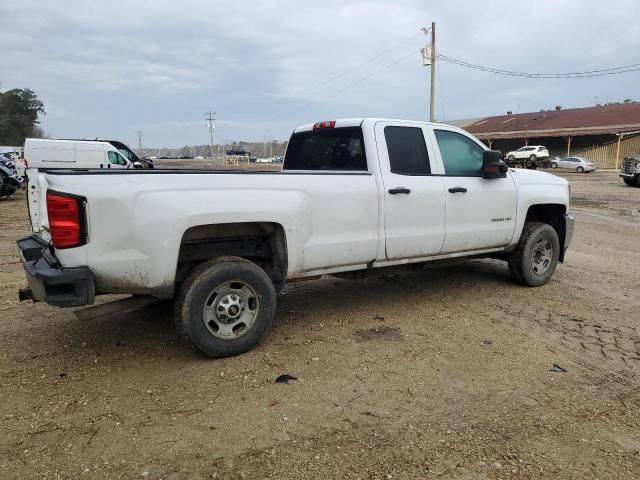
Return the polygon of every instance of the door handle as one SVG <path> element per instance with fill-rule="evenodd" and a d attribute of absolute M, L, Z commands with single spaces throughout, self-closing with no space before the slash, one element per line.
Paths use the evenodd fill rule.
<path fill-rule="evenodd" d="M 389 194 L 408 194 L 412 191 L 408 188 L 402 187 L 398 187 L 390 189 L 388 191 Z"/>
<path fill-rule="evenodd" d="M 448 189 L 448 191 L 451 193 L 466 193 L 467 191 L 467 189 L 463 187 L 453 187 Z"/>

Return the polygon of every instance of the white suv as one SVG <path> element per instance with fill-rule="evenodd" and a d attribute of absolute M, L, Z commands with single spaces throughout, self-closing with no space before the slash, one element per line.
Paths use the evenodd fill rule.
<path fill-rule="evenodd" d="M 528 160 L 533 163 L 541 159 L 545 159 L 549 157 L 549 152 L 545 146 L 524 146 L 514 151 L 508 152 L 506 158 L 509 162 L 513 162 L 516 160 Z"/>

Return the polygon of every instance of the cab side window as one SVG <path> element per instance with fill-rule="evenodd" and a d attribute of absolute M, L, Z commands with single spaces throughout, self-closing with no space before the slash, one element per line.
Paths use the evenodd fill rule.
<path fill-rule="evenodd" d="M 389 126 L 384 128 L 384 133 L 389 156 L 391 172 L 400 175 L 411 175 L 418 176 L 431 174 L 429 159 L 422 129 L 414 127 Z"/>
<path fill-rule="evenodd" d="M 451 131 L 435 129 L 435 134 L 445 169 L 446 176 L 455 176 L 480 177 L 483 160 L 483 149 L 475 142 L 469 138 L 461 134 Z"/>
<path fill-rule="evenodd" d="M 126 165 L 127 163 L 125 159 L 120 155 L 116 152 L 110 151 L 108 153 L 108 159 L 109 163 L 113 164 L 122 165 Z"/>

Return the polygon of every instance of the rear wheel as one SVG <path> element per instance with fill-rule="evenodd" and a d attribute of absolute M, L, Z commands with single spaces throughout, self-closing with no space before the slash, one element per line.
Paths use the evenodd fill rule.
<path fill-rule="evenodd" d="M 584 173 L 584 167 L 580 166 L 579 167 L 578 166 L 576 170 L 577 172 L 578 173 Z"/>
<path fill-rule="evenodd" d="M 537 158 L 535 155 L 531 155 L 525 163 L 526 168 L 532 169 L 536 169 L 537 167 L 536 162 Z"/>
<path fill-rule="evenodd" d="M 272 325 L 276 306 L 276 294 L 273 284 L 267 274 L 253 262 L 237 257 L 221 257 L 202 264 L 195 268 L 183 285 L 175 304 L 174 318 L 178 331 L 197 352 L 209 357 L 224 357 L 243 353 L 255 347 L 266 334 Z"/>
<path fill-rule="evenodd" d="M 552 162 L 551 164 L 551 168 L 555 169 L 555 168 L 559 167 L 558 166 L 556 162 Z"/>
<path fill-rule="evenodd" d="M 560 251 L 560 243 L 557 233 L 553 227 L 544 223 L 533 222 L 525 224 L 518 246 L 508 257 L 509 271 L 517 282 L 529 286 L 539 286 L 547 283 L 553 274 L 558 263 Z"/>

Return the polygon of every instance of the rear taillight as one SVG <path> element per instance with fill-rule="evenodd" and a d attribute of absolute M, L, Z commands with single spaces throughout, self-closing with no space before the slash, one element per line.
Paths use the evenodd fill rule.
<path fill-rule="evenodd" d="M 85 236 L 83 204 L 83 199 L 77 196 L 48 191 L 47 194 L 47 208 L 52 245 L 59 249 L 76 247 L 85 243 Z"/>
<path fill-rule="evenodd" d="M 313 125 L 313 130 L 329 128 L 334 128 L 336 123 L 335 119 L 330 121 L 326 121 L 318 122 Z"/>

